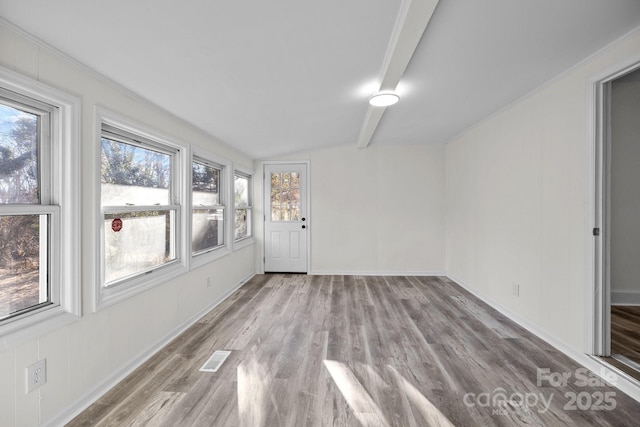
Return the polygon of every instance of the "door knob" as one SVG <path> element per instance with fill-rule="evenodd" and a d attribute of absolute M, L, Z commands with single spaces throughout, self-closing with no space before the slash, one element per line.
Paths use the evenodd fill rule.
<path fill-rule="evenodd" d="M 306 227 L 306 225 L 302 225 L 302 229 L 305 229 Z"/>
<path fill-rule="evenodd" d="M 302 220 L 300 221 L 304 221 L 303 222 L 307 219 L 304 217 L 300 219 Z"/>

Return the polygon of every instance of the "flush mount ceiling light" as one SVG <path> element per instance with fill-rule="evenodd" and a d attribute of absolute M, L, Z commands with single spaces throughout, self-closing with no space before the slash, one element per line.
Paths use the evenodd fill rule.
<path fill-rule="evenodd" d="M 399 96 L 395 92 L 391 91 L 381 91 L 376 93 L 369 98 L 370 105 L 377 107 L 385 107 L 390 106 L 395 104 L 400 100 Z"/>

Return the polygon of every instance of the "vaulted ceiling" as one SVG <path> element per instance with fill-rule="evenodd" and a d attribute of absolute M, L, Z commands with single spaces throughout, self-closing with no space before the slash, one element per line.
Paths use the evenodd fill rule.
<path fill-rule="evenodd" d="M 322 0 L 224 1 L 206 0 L 55 0 L 0 0 L 1 17 L 123 86 L 256 159 L 339 145 L 416 144 L 444 143 L 479 120 L 526 93 L 640 25 L 640 0 Z M 398 68 L 400 103 L 378 112 L 373 124 L 367 99 Z"/>

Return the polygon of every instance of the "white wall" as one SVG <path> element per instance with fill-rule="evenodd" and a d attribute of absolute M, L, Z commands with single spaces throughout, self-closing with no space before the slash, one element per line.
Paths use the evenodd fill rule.
<path fill-rule="evenodd" d="M 622 304 L 640 304 L 640 129 L 640 71 L 636 71 L 613 82 L 611 89 L 611 181 L 610 185 L 611 221 L 611 258 L 610 265 L 612 302 Z"/>
<path fill-rule="evenodd" d="M 310 218 L 311 258 L 310 272 L 314 274 L 440 274 L 444 272 L 445 192 L 444 145 L 404 146 L 371 146 L 365 149 L 358 149 L 355 144 L 349 146 L 315 151 L 276 160 L 301 160 L 310 162 L 310 174 L 311 214 Z M 261 162 L 256 162 L 256 171 L 262 170 Z M 261 239 L 262 231 L 260 227 L 256 232 Z M 262 203 L 261 197 L 256 203 Z"/>
<path fill-rule="evenodd" d="M 589 199 L 591 189 L 589 155 L 592 142 L 589 136 L 589 119 L 588 82 L 593 76 L 634 57 L 640 58 L 640 31 L 635 31 L 518 101 L 483 121 L 448 144 L 446 149 L 447 209 L 446 268 L 450 276 L 497 305 L 512 313 L 558 343 L 562 343 L 577 352 L 586 351 L 586 295 L 594 288 L 589 279 L 589 255 L 594 240 L 588 232 L 592 225 Z M 520 297 L 512 295 L 513 284 L 520 284 Z"/>
<path fill-rule="evenodd" d="M 229 159 L 245 167 L 251 167 L 252 161 L 180 120 L 118 88 L 61 56 L 0 24 L 0 65 L 82 98 L 82 205 L 82 283 L 83 317 L 77 322 L 51 333 L 0 352 L 0 426 L 28 426 L 51 421 L 67 409 L 129 368 L 149 351 L 196 316 L 210 304 L 254 272 L 254 248 L 248 247 L 97 313 L 91 312 L 91 298 L 95 275 L 92 253 L 97 244 L 92 221 L 96 214 L 94 159 L 98 146 L 93 139 L 93 109 L 96 104 L 117 112 L 125 117 Z M 47 359 L 47 384 L 30 394 L 25 394 L 25 367 L 43 357 Z M 207 277 L 212 277 L 212 285 L 207 288 Z"/>

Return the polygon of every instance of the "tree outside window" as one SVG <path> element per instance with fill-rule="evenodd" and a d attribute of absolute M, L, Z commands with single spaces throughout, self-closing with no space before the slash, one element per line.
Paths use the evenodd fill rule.
<path fill-rule="evenodd" d="M 235 197 L 234 201 L 235 211 L 234 235 L 236 241 L 245 239 L 251 236 L 251 196 L 250 198 L 251 191 L 250 187 L 251 181 L 251 176 L 235 172 L 234 189 Z"/>
<path fill-rule="evenodd" d="M 50 301 L 47 274 L 48 219 L 49 215 L 29 209 L 24 205 L 41 205 L 40 171 L 41 137 L 44 131 L 46 111 L 31 112 L 32 108 L 28 106 L 23 109 L 13 101 L 0 99 L 0 319 L 10 317 Z"/>

